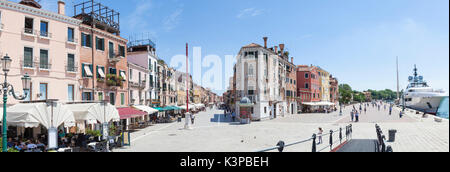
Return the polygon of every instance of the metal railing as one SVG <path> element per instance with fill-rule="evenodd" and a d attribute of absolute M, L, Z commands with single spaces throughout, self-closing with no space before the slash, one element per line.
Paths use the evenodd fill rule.
<path fill-rule="evenodd" d="M 352 139 L 352 126 L 351 124 L 345 127 L 345 133 L 343 133 L 343 129 L 341 126 L 339 129 L 335 130 L 330 130 L 330 132 L 326 134 L 313 134 L 312 137 L 307 139 L 287 144 L 283 141 L 279 141 L 275 147 L 272 147 L 257 151 L 255 152 L 266 152 L 270 151 L 277 150 L 280 152 L 284 152 L 282 151 L 287 147 L 288 147 L 312 141 L 312 147 L 311 151 L 314 152 L 320 152 L 328 148 L 329 148 L 331 152 L 333 149 L 333 145 L 338 142 L 341 144 L 343 143 L 343 134 L 345 134 L 345 140 L 348 141 Z M 318 150 L 317 145 L 316 139 L 320 137 L 326 137 L 324 136 L 329 136 L 329 144 L 325 147 Z M 339 133 L 337 140 L 333 140 L 333 136 L 335 133 Z"/>
<path fill-rule="evenodd" d="M 386 138 L 378 124 L 375 125 L 375 126 L 377 134 L 377 140 L 376 151 L 379 152 L 393 152 L 393 150 L 391 146 L 387 146 L 386 143 Z"/>

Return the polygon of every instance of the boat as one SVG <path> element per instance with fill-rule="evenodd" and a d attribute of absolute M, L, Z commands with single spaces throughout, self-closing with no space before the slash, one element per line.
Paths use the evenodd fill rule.
<path fill-rule="evenodd" d="M 442 100 L 447 97 L 448 97 L 448 93 L 441 89 L 440 90 L 436 90 L 429 86 L 427 82 L 425 81 L 423 76 L 419 76 L 417 67 L 415 64 L 414 69 L 414 75 L 408 78 L 409 84 L 407 88 L 403 94 L 403 101 L 404 105 L 408 108 L 427 113 L 432 114 L 436 114 L 438 110 Z"/>

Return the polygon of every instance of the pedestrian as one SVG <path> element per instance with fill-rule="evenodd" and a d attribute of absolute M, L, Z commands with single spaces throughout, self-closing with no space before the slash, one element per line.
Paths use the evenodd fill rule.
<path fill-rule="evenodd" d="M 367 108 L 364 108 L 364 111 L 366 115 L 367 113 Z"/>
<path fill-rule="evenodd" d="M 392 115 L 392 105 L 389 109 L 389 115 Z"/>
<path fill-rule="evenodd" d="M 403 117 L 403 111 L 400 111 L 400 115 L 399 113 L 400 119 Z"/>
<path fill-rule="evenodd" d="M 194 124 L 195 116 L 194 114 L 191 114 L 191 123 Z"/>
<path fill-rule="evenodd" d="M 318 143 L 316 144 L 322 144 L 322 138 L 323 130 L 320 126 L 319 128 L 318 139 Z"/>
<path fill-rule="evenodd" d="M 356 119 L 356 122 L 359 122 L 359 114 L 357 110 L 355 115 Z"/>
<path fill-rule="evenodd" d="M 351 120 L 353 123 L 354 119 L 354 110 L 352 110 L 351 113 Z"/>

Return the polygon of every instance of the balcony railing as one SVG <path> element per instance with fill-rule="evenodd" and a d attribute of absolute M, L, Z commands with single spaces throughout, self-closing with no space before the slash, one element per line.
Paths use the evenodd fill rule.
<path fill-rule="evenodd" d="M 77 72 L 78 71 L 78 67 L 76 66 L 71 65 L 67 65 L 66 67 L 66 71 L 69 72 Z"/>
<path fill-rule="evenodd" d="M 39 69 L 42 70 L 47 70 L 51 69 L 52 64 L 49 62 L 45 62 L 41 63 L 40 61 L 39 65 Z"/>
<path fill-rule="evenodd" d="M 41 31 L 39 32 L 40 34 L 39 33 L 40 38 L 48 38 L 46 39 L 51 38 L 52 38 L 52 33 L 50 33 L 46 31 Z"/>
<path fill-rule="evenodd" d="M 67 43 L 76 44 L 78 43 L 78 39 L 76 38 L 67 38 Z"/>
<path fill-rule="evenodd" d="M 26 35 L 35 36 L 36 36 L 36 32 L 37 34 L 36 30 L 34 30 L 30 28 L 24 28 L 22 32 L 22 34 Z"/>
<path fill-rule="evenodd" d="M 109 59 L 108 59 L 110 63 L 116 63 L 120 61 L 122 59 L 120 55 L 116 52 L 112 53 L 113 52 L 109 52 L 108 55 Z"/>
<path fill-rule="evenodd" d="M 36 67 L 36 64 L 40 63 L 38 62 L 37 62 L 32 59 L 28 59 L 22 58 L 25 59 L 20 61 L 22 68 L 32 69 Z"/>

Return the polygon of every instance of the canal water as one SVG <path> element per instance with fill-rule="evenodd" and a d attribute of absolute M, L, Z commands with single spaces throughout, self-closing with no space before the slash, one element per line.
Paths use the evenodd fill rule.
<path fill-rule="evenodd" d="M 449 119 L 449 97 L 447 97 L 443 99 L 440 106 L 438 111 L 437 116 L 444 118 Z"/>

